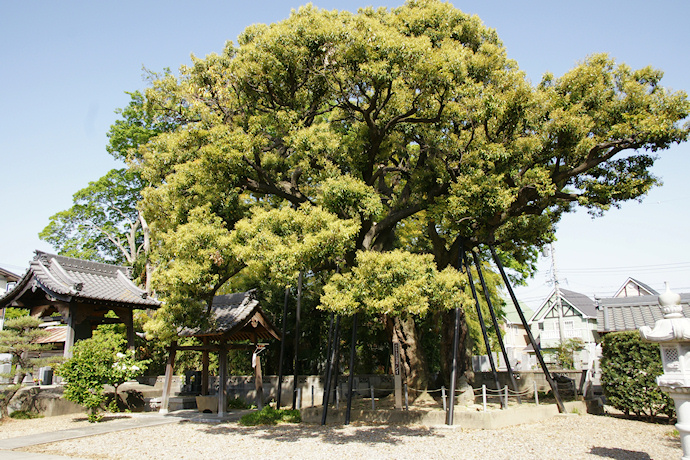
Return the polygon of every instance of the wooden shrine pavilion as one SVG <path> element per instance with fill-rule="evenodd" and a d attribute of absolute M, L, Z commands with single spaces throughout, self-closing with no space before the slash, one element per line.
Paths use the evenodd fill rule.
<path fill-rule="evenodd" d="M 260 409 L 263 399 L 263 391 L 260 358 L 257 352 L 265 346 L 261 341 L 281 338 L 261 308 L 254 289 L 250 291 L 214 297 L 211 308 L 211 326 L 206 329 L 183 329 L 178 332 L 179 337 L 196 337 L 202 340 L 202 345 L 194 346 L 180 346 L 175 342 L 171 343 L 169 358 L 167 363 L 160 411 L 164 413 L 168 411 L 168 406 L 176 354 L 180 350 L 202 351 L 202 372 L 201 387 L 202 395 L 208 395 L 209 385 L 209 352 L 218 352 L 219 370 L 218 407 L 218 417 L 224 416 L 226 409 L 227 352 L 231 349 L 254 350 L 253 361 L 257 402 Z"/>
<path fill-rule="evenodd" d="M 17 282 L 15 287 L 0 297 L 0 308 L 11 307 L 28 309 L 31 316 L 42 318 L 58 312 L 67 325 L 63 355 L 70 358 L 74 341 L 90 337 L 93 329 L 99 324 L 112 323 L 122 323 L 126 324 L 128 345 L 134 348 L 133 309 L 157 309 L 162 304 L 132 282 L 130 269 L 126 267 L 83 260 L 37 251 L 27 271 Z M 105 317 L 109 311 L 113 311 L 118 318 Z"/>

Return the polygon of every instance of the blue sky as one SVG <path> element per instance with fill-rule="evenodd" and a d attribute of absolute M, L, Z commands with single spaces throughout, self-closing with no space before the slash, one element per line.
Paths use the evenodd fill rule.
<path fill-rule="evenodd" d="M 289 1 L 220 2 L 202 1 L 35 1 L 15 2 L 0 0 L 0 94 L 3 108 L 0 126 L 0 195 L 3 199 L 0 227 L 0 267 L 22 274 L 36 249 L 54 250 L 36 237 L 54 213 L 70 207 L 72 194 L 118 165 L 105 151 L 107 129 L 118 118 L 113 111 L 129 103 L 125 92 L 145 88 L 142 67 L 157 71 L 190 63 L 190 53 L 199 56 L 221 51 L 226 40 L 234 40 L 248 24 L 273 22 L 284 18 L 302 3 Z M 496 29 L 509 54 L 536 84 L 547 70 L 559 76 L 592 53 L 605 52 L 635 68 L 650 65 L 665 70 L 664 86 L 677 90 L 690 90 L 690 64 L 686 31 L 690 2 L 662 0 L 653 3 L 638 1 L 519 1 L 453 1 L 457 8 L 480 17 L 486 25 Z M 660 289 L 667 280 L 676 291 L 690 291 L 690 188 L 687 180 L 690 169 L 690 147 L 686 144 L 662 152 L 654 170 L 666 185 L 651 192 L 642 203 L 629 203 L 593 221 L 584 211 L 565 217 L 559 226 L 555 246 L 561 286 L 590 295 L 611 295 L 629 275 Z M 521 299 L 534 308 L 550 290 L 548 259 L 542 259 L 539 272 L 527 287 L 519 289 Z M 400 6 L 403 1 L 328 1 L 312 2 L 321 8 L 354 10 L 361 6 Z"/>

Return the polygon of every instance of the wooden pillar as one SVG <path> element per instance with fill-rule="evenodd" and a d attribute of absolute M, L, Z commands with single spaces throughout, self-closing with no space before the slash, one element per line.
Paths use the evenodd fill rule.
<path fill-rule="evenodd" d="M 135 349 L 135 334 L 133 320 L 133 309 L 129 308 L 126 311 L 124 321 L 126 326 L 126 330 L 127 340 L 128 349 L 134 351 Z"/>
<path fill-rule="evenodd" d="M 255 381 L 256 401 L 257 407 L 260 411 L 263 407 L 263 398 L 264 400 L 263 389 L 262 375 L 260 355 L 255 353 L 254 364 L 254 373 Z"/>
<path fill-rule="evenodd" d="M 74 344 L 75 339 L 76 325 L 76 307 L 72 305 L 69 305 L 67 315 L 67 331 L 65 343 L 63 353 L 64 358 L 67 359 L 72 357 L 72 348 Z"/>
<path fill-rule="evenodd" d="M 164 414 L 168 413 L 168 406 L 170 394 L 175 361 L 177 349 L 177 342 L 173 341 L 169 348 L 169 356 L 168 361 L 166 366 L 162 397 L 161 400 L 161 407 L 159 412 Z"/>
<path fill-rule="evenodd" d="M 205 348 L 202 352 L 202 366 L 201 395 L 208 395 L 209 391 L 209 350 Z M 209 347 L 209 338 L 204 336 L 202 340 L 204 347 Z"/>
<path fill-rule="evenodd" d="M 218 417 L 224 417 L 226 410 L 226 392 L 227 370 L 227 349 L 225 343 L 221 343 L 219 346 L 218 359 L 219 363 L 219 375 L 218 398 L 218 409 L 217 413 Z"/>

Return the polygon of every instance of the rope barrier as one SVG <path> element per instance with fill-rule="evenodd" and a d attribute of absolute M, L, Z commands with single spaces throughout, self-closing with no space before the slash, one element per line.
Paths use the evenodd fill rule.
<path fill-rule="evenodd" d="M 507 385 L 500 389 L 495 389 L 489 388 L 484 385 L 480 388 L 472 388 L 473 395 L 475 398 L 481 395 L 484 412 L 487 411 L 488 398 L 498 398 L 501 402 L 502 408 L 507 408 L 509 403 L 509 398 L 529 397 L 531 393 L 537 406 L 539 403 L 539 398 L 537 381 L 533 383 L 533 388 L 520 391 L 511 390 Z M 437 389 L 422 389 L 410 388 L 405 385 L 403 390 L 405 407 L 409 410 L 407 394 L 411 391 L 417 393 L 440 393 L 443 404 L 444 411 L 448 411 L 448 399 L 450 399 L 450 391 L 444 387 Z M 392 393 L 395 389 L 390 387 L 378 388 L 370 385 L 366 388 L 352 388 L 353 394 L 359 394 L 368 395 L 371 400 L 372 410 L 375 410 L 375 391 Z M 573 391 L 577 396 L 577 388 L 574 381 L 562 383 L 557 383 L 558 390 L 566 390 Z M 333 391 L 336 393 L 335 402 L 337 407 L 340 403 L 341 393 L 346 394 L 346 391 L 340 390 L 340 385 L 336 385 Z M 465 393 L 468 390 L 463 390 L 455 389 L 455 396 Z M 312 390 L 312 406 L 313 404 L 313 388 Z"/>

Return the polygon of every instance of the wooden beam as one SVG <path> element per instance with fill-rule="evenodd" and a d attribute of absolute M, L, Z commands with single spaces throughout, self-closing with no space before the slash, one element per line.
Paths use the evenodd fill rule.
<path fill-rule="evenodd" d="M 178 346 L 177 349 L 187 351 L 209 351 L 213 352 L 221 350 L 221 346 L 217 344 L 210 344 L 208 345 L 200 345 Z M 222 346 L 227 350 L 233 349 L 246 350 L 251 350 L 256 346 L 253 344 L 237 344 L 230 343 Z M 269 344 L 258 344 L 261 345 L 266 346 Z"/>

